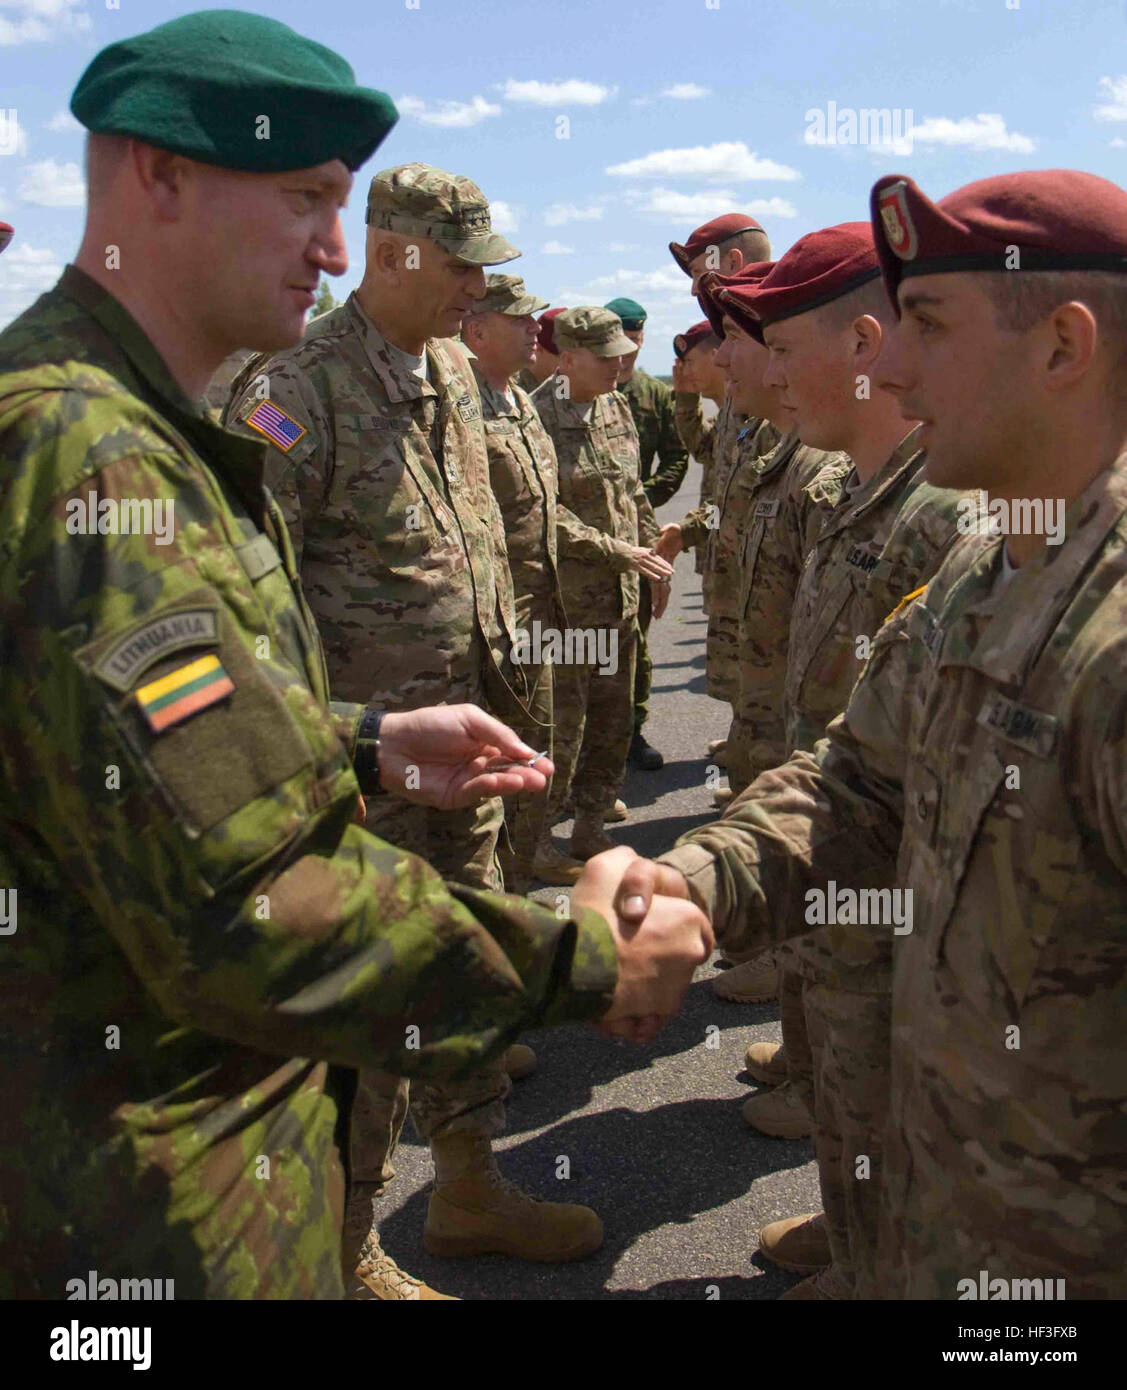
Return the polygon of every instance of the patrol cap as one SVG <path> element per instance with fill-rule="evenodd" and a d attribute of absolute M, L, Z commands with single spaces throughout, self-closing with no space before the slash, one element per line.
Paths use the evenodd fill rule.
<path fill-rule="evenodd" d="M 466 177 L 453 175 L 430 164 L 412 163 L 381 171 L 370 181 L 365 222 L 374 227 L 434 239 L 445 251 L 473 265 L 489 265 L 507 262 L 520 256 L 521 252 L 492 229 L 489 204 L 478 185 Z"/>
<path fill-rule="evenodd" d="M 718 217 L 696 229 L 684 244 L 673 242 L 669 243 L 669 248 L 676 262 L 686 274 L 691 274 L 690 263 L 713 245 L 718 245 L 746 231 L 758 231 L 765 234 L 761 225 L 750 215 L 733 213 Z"/>
<path fill-rule="evenodd" d="M 14 230 L 11 225 L 4 222 L 0 222 L 0 252 L 3 252 L 10 243 L 14 234 Z"/>
<path fill-rule="evenodd" d="M 278 172 L 307 168 L 337 158 L 354 171 L 370 157 L 399 117 L 386 93 L 358 86 L 351 66 L 335 52 L 302 36 L 277 20 L 232 9 L 213 9 L 188 14 L 104 48 L 88 65 L 71 96 L 70 111 L 89 131 L 129 136 L 213 166 L 252 172 Z M 263 138 L 262 117 L 270 118 L 269 138 Z"/>
<path fill-rule="evenodd" d="M 599 357 L 606 358 L 633 354 L 638 351 L 638 346 L 623 334 L 621 321 L 616 314 L 607 309 L 594 306 L 584 306 L 563 311 L 554 322 L 553 328 L 557 352 L 587 349 Z"/>
<path fill-rule="evenodd" d="M 774 269 L 776 262 L 764 261 L 745 266 L 734 275 L 727 276 L 715 271 L 706 272 L 698 283 L 697 298 L 709 321 L 713 332 L 720 338 L 724 338 L 722 319 L 726 314 L 743 329 L 762 343 L 761 327 L 744 311 L 742 301 L 738 300 L 729 303 L 721 299 L 721 292 L 731 287 L 741 290 L 755 290 Z"/>
<path fill-rule="evenodd" d="M 542 314 L 538 321 L 540 328 L 537 339 L 537 345 L 553 355 L 558 355 L 558 349 L 555 342 L 554 331 L 554 321 L 561 314 L 566 312 L 565 307 L 561 307 L 549 309 Z"/>
<path fill-rule="evenodd" d="M 626 297 L 619 297 L 607 303 L 604 307 L 618 316 L 622 323 L 623 328 L 630 331 L 638 331 L 642 329 L 647 317 L 647 311 L 636 301 Z"/>
<path fill-rule="evenodd" d="M 510 274 L 494 273 L 486 276 L 486 294 L 474 307 L 474 313 L 498 312 L 514 316 L 530 315 L 547 307 L 549 303 L 527 292 L 523 278 Z"/>
<path fill-rule="evenodd" d="M 676 335 L 673 341 L 673 348 L 675 356 L 679 359 L 683 359 L 697 346 L 708 338 L 718 336 L 713 329 L 710 320 L 706 319 L 696 323 L 683 333 Z"/>
<path fill-rule="evenodd" d="M 1127 192 L 1108 180 L 1082 171 L 1057 169 L 1006 174 L 972 182 L 933 204 L 910 177 L 889 174 L 876 182 L 871 193 L 872 228 L 886 285 L 895 305 L 898 282 L 904 277 L 958 271 L 1007 270 L 1097 270 L 1127 272 Z"/>
<path fill-rule="evenodd" d="M 822 229 L 800 238 L 776 263 L 771 271 L 758 283 L 732 278 L 727 285 L 713 291 L 718 302 L 742 326 L 758 321 L 761 329 L 771 323 L 799 315 L 831 302 L 879 276 L 881 272 L 870 223 L 853 222 Z"/>

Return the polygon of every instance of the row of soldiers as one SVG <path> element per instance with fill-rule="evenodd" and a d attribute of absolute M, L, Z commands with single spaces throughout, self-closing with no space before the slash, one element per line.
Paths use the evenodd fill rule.
<path fill-rule="evenodd" d="M 958 1297 L 965 1282 L 1065 1280 L 1068 1297 L 1121 1295 L 1126 1085 L 1119 1023 L 1125 983 L 1121 639 L 1127 194 L 1072 171 L 982 180 L 933 204 L 910 179 L 889 175 L 874 186 L 869 218 L 804 236 L 777 262 L 746 218 L 671 247 L 694 281 L 725 381 L 704 508 L 607 565 L 615 577 L 707 540 L 710 690 L 728 671 L 731 795 L 721 820 L 690 832 L 655 865 L 619 849 L 593 856 L 572 891 L 568 917 L 502 893 L 493 851 L 502 817 L 496 793 L 545 791 L 534 753 L 480 707 L 528 719 L 471 343 L 484 265 L 507 259 L 480 191 L 423 166 L 403 165 L 371 183 L 364 285 L 299 337 L 312 268 L 343 269 L 336 204 L 391 122 L 382 96 L 357 89 L 347 64 L 266 19 L 209 11 L 113 47 L 93 60 L 71 102 L 92 133 L 91 212 L 79 266 L 0 338 L 7 656 L 20 636 L 20 663 L 4 662 L 4 870 L 30 905 L 5 994 L 19 1141 L 5 1135 L 4 1268 L 16 1286 L 47 1292 L 70 1266 L 174 1274 L 189 1290 L 216 1295 L 334 1296 L 358 1268 L 358 1294 L 434 1297 L 379 1246 L 378 1198 L 408 1105 L 435 1158 L 425 1245 L 440 1255 L 498 1252 L 559 1261 L 589 1253 L 602 1240 L 599 1218 L 585 1206 L 532 1201 L 498 1174 L 491 1152 L 512 1074 L 536 1060 L 514 1042 L 523 1027 L 588 1017 L 616 1036 L 646 1038 L 674 1009 L 713 943 L 749 981 L 775 950 L 784 1042 L 748 1057 L 776 1087 L 750 1103 L 813 1128 L 825 1213 L 800 1214 L 761 1232 L 766 1256 L 809 1276 L 790 1297 Z M 625 443 L 577 485 L 644 516 L 635 442 L 614 392 L 621 328 L 597 308 L 554 320 L 563 369 L 535 391 L 540 417 L 584 433 L 593 420 L 620 420 Z M 63 534 L 72 494 L 173 496 L 183 510 L 175 551 L 149 537 Z M 236 55 L 254 50 L 257 84 L 273 62 L 292 110 L 296 73 L 308 73 L 304 120 L 269 151 L 258 148 L 237 57 L 215 65 L 218 38 Z M 268 356 L 248 365 L 221 430 L 199 401 L 210 370 L 240 341 Z M 1063 543 L 982 517 L 1066 504 Z M 594 837 L 618 786 L 571 782 Z M 110 231 L 127 241 L 120 300 L 97 265 Z M 364 647 L 372 622 L 387 614 L 399 633 L 374 659 Z M 612 588 L 618 642 L 634 640 L 625 582 Z M 268 465 L 298 510 L 290 528 L 261 480 Z M 435 613 L 468 635 L 427 645 L 425 623 Z M 705 385 L 686 333 L 678 383 Z M 248 234 L 208 275 L 207 259 L 236 225 Z M 197 116 L 222 110 L 228 124 L 201 130 Z"/>

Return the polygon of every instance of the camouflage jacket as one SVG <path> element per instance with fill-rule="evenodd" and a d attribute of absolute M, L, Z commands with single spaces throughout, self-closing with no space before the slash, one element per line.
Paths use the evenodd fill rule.
<path fill-rule="evenodd" d="M 659 531 L 639 476 L 637 434 L 626 402 L 619 392 L 604 393 L 590 403 L 589 419 L 584 417 L 588 408 L 557 395 L 555 379 L 550 378 L 530 397 L 556 450 L 560 503 L 583 523 L 619 543 L 614 556 L 604 560 L 569 542 L 561 552 L 559 569 L 565 604 L 573 620 L 623 622 L 638 614 L 638 573 L 621 565 L 625 546 L 654 545 Z"/>
<path fill-rule="evenodd" d="M 851 937 L 868 932 L 893 941 L 890 1143 L 884 1159 L 882 1254 L 887 1298 L 955 1298 L 962 1278 L 1064 1279 L 1064 1298 L 1127 1298 L 1127 1206 L 1123 1199 L 1123 1155 L 1127 1150 L 1127 1055 L 1122 1042 L 1127 999 L 1127 779 L 1122 732 L 1127 723 L 1127 459 L 1125 454 L 1068 507 L 1064 544 L 1048 546 L 1001 585 L 1001 539 L 976 535 L 957 541 L 926 591 L 882 627 L 848 705 L 813 752 L 796 752 L 782 771 L 761 778 L 721 822 L 690 832 L 670 854 L 730 948 L 745 949 L 805 929 L 811 896 L 899 887 L 911 894 L 910 930 L 889 928 L 890 908 L 860 899 L 830 929 L 837 950 L 852 955 Z M 879 920 L 867 928 L 843 920 L 866 915 Z"/>
<path fill-rule="evenodd" d="M 270 443 L 266 477 L 290 530 L 305 591 L 325 644 L 334 695 L 377 707 L 408 709 L 444 702 L 485 702 L 503 718 L 520 712 L 513 700 L 524 695 L 523 679 L 510 663 L 515 617 L 500 514 L 489 483 L 489 467 L 476 381 L 463 352 L 454 341 L 431 340 L 427 345 L 428 380 L 413 375 L 363 312 L 354 293 L 345 304 L 313 320 L 299 345 L 271 357 L 255 356 L 236 380 L 224 420 L 233 430 Z"/>
<path fill-rule="evenodd" d="M 703 552 L 707 569 L 707 552 L 719 523 L 719 510 L 716 504 L 717 474 L 727 475 L 737 438 L 748 422 L 747 416 L 731 410 L 729 399 L 725 397 L 714 420 L 706 423 L 700 412 L 700 397 L 678 395 L 676 408 L 679 433 L 692 452 L 703 464 L 699 505 L 681 521 L 682 541 L 685 548 L 697 548 L 699 557 Z M 693 402 L 691 418 L 683 405 L 686 400 Z"/>
<path fill-rule="evenodd" d="M 688 465 L 688 453 L 678 434 L 673 416 L 673 393 L 670 387 L 636 367 L 631 379 L 618 388 L 626 398 L 639 436 L 641 475 L 646 492 L 653 508 L 659 508 L 678 491 L 684 479 Z M 654 471 L 655 457 L 659 466 Z"/>
<path fill-rule="evenodd" d="M 741 590 L 741 559 L 744 534 L 750 513 L 751 500 L 759 481 L 759 461 L 779 444 L 782 437 L 778 429 L 767 420 L 749 419 L 737 436 L 728 467 L 718 466 L 713 479 L 716 520 L 707 554 L 704 587 L 707 595 L 709 616 L 738 620 Z"/>
<path fill-rule="evenodd" d="M 434 1077 L 468 1075 L 531 1024 L 600 1013 L 615 979 L 614 948 L 603 920 L 588 912 L 569 923 L 525 900 L 445 885 L 425 863 L 374 838 L 353 822 L 359 788 L 352 764 L 360 706 L 329 707 L 325 664 L 280 513 L 262 486 L 266 448 L 224 430 L 180 389 L 132 316 L 82 272 L 69 266 L 58 285 L 0 334 L 0 878 L 9 907 L 0 960 L 0 1032 L 7 1092 L 0 1113 L 0 1291 L 58 1299 L 72 1275 L 174 1277 L 177 1297 L 339 1297 L 343 1180 L 333 1130 L 348 1119 L 328 1089 L 328 1063 Z M 156 508 L 175 508 L 163 541 Z"/>
<path fill-rule="evenodd" d="M 738 503 L 745 516 L 742 551 L 734 580 L 738 579 L 740 718 L 746 728 L 746 762 L 739 779 L 744 782 L 786 761 L 791 747 L 787 740 L 784 696 L 792 611 L 804 564 L 833 505 L 822 489 L 809 486 L 825 473 L 827 481 L 849 472 L 851 465 L 845 455 L 831 454 L 802 445 L 793 429 L 768 453 L 756 459 L 737 481 L 747 494 Z"/>
<path fill-rule="evenodd" d="M 925 459 L 912 430 L 894 452 L 888 463 L 859 489 L 846 496 L 846 486 L 856 472 L 827 471 L 810 485 L 823 500 L 838 490 L 841 498 L 823 523 L 801 577 L 793 611 L 785 694 L 788 747 L 812 750 L 833 717 L 845 707 L 875 633 L 904 596 L 928 582 L 958 536 L 960 492 L 935 488 L 923 481 Z M 868 960 L 854 960 L 848 968 L 834 956 L 828 933 L 815 933 L 782 950 L 781 961 L 802 975 L 845 988 L 882 992 L 888 988 L 892 969 L 891 945 L 887 938 L 877 941 Z"/>

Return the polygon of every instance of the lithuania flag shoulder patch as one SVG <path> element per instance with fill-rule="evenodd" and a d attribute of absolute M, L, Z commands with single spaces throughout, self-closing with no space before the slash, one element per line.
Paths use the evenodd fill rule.
<path fill-rule="evenodd" d="M 138 689 L 136 694 L 139 705 L 153 731 L 159 733 L 233 693 L 235 687 L 218 657 L 212 654 L 193 661 Z"/>

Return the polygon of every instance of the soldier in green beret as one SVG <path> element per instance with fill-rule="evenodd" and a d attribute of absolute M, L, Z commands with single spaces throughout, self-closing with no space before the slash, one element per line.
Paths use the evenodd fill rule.
<path fill-rule="evenodd" d="M 266 17 L 221 9 L 183 17 L 101 52 L 78 84 L 71 107 L 88 128 L 88 226 L 74 266 L 0 336 L 0 701 L 7 714 L 0 731 L 0 879 L 7 891 L 0 999 L 6 1092 L 0 1145 L 0 1294 L 61 1298 L 72 1275 L 171 1279 L 177 1297 L 340 1297 L 345 1144 L 356 1069 L 375 1065 L 426 1077 L 461 1076 L 496 1057 L 526 1026 L 589 1017 L 622 1035 L 645 1036 L 671 1011 L 708 943 L 708 929 L 687 904 L 663 898 L 662 914 L 626 940 L 614 909 L 618 870 L 627 868 L 622 901 L 648 882 L 620 850 L 590 868 L 572 894 L 570 921 L 522 900 L 448 885 L 423 861 L 363 830 L 360 792 L 454 807 L 545 783 L 531 767 L 485 770 L 492 757 L 525 763 L 534 753 L 482 710 L 465 705 L 376 716 L 358 704 L 330 704 L 323 654 L 280 513 L 263 486 L 264 447 L 222 430 L 201 399 L 210 376 L 239 345 L 275 350 L 299 340 L 319 275 L 347 269 L 339 212 L 352 176 L 396 120 L 386 96 L 359 88 L 343 59 Z M 660 983 L 646 986 L 646 954 L 656 957 Z"/>
<path fill-rule="evenodd" d="M 688 452 L 680 439 L 674 420 L 672 388 L 637 367 L 637 352 L 623 358 L 617 388 L 626 397 L 639 437 L 641 478 L 651 505 L 655 510 L 673 497 L 683 482 L 688 466 Z M 641 731 L 648 717 L 648 702 L 652 684 L 652 662 L 648 653 L 647 634 L 652 617 L 649 587 L 642 586 L 639 598 L 639 634 L 634 697 L 634 726 L 628 761 L 645 771 L 659 770 L 665 762 L 660 752 L 650 745 Z M 603 306 L 620 317 L 625 335 L 641 349 L 647 312 L 635 299 L 619 297 Z"/>

